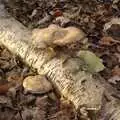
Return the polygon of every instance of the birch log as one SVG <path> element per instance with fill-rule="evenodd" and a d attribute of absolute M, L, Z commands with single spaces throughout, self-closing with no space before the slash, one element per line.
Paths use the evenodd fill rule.
<path fill-rule="evenodd" d="M 4 45 L 6 47 L 14 54 L 18 55 L 30 66 L 36 69 L 37 69 L 38 73 L 41 73 L 41 71 L 44 71 L 46 75 L 50 80 L 55 87 L 59 90 L 61 94 L 69 100 L 72 101 L 76 108 L 76 109 L 80 106 L 84 106 L 84 105 L 88 108 L 92 108 L 99 109 L 101 106 L 102 99 L 102 95 L 104 90 L 104 88 L 99 79 L 93 79 L 93 78 L 90 74 L 86 73 L 83 71 L 79 71 L 77 75 L 75 76 L 66 69 L 63 67 L 63 63 L 61 59 L 56 57 L 53 57 L 46 49 L 42 50 L 38 50 L 31 45 L 32 38 L 31 40 L 31 30 L 29 30 L 16 20 L 9 15 L 8 14 L 5 10 L 3 6 L 0 4 L 0 44 Z"/>

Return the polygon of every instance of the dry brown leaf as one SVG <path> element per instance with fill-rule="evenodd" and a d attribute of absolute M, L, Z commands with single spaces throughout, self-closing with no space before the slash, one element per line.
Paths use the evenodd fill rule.
<path fill-rule="evenodd" d="M 13 85 L 9 83 L 2 85 L 0 85 L 0 94 L 4 94 L 8 92 L 9 88 Z"/>
<path fill-rule="evenodd" d="M 118 18 L 112 18 L 110 22 L 106 23 L 104 27 L 104 31 L 108 30 L 113 24 L 120 24 L 120 19 Z"/>
<path fill-rule="evenodd" d="M 117 66 L 113 68 L 112 73 L 113 76 L 117 75 L 120 76 L 120 67 L 118 66 Z"/>
<path fill-rule="evenodd" d="M 117 57 L 119 64 L 120 62 L 120 53 L 115 53 L 115 56 Z"/>
<path fill-rule="evenodd" d="M 108 82 L 113 84 L 116 85 L 120 80 L 120 76 L 116 76 L 118 75 L 114 76 L 109 79 L 108 78 Z"/>
<path fill-rule="evenodd" d="M 19 74 L 21 73 L 16 72 L 12 72 L 11 70 L 10 74 L 7 79 L 9 82 L 18 83 L 22 83 L 23 81 L 23 77 Z"/>
<path fill-rule="evenodd" d="M 115 40 L 111 37 L 103 37 L 99 42 L 100 46 L 101 45 L 111 46 L 115 44 L 120 43 L 120 41 Z"/>

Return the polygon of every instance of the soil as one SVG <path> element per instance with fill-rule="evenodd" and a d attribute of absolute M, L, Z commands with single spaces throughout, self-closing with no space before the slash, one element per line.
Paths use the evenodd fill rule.
<path fill-rule="evenodd" d="M 6 8 L 10 14 L 27 27 L 31 29 L 36 28 L 43 28 L 53 23 L 58 24 L 63 27 L 72 26 L 78 27 L 84 31 L 87 35 L 89 44 L 90 44 L 88 49 L 92 51 L 96 54 L 102 59 L 105 66 L 106 67 L 104 71 L 100 72 L 101 76 L 109 83 L 107 84 L 112 84 L 112 86 L 117 92 L 117 96 L 114 95 L 114 99 L 116 96 L 119 101 L 118 95 L 119 97 L 120 83 L 120 35 L 119 33 L 120 29 L 120 25 L 113 25 L 110 29 L 105 32 L 103 31 L 105 23 L 109 22 L 113 18 L 120 18 L 120 0 L 11 0 L 4 0 Z M 17 120 L 15 119 L 24 120 L 79 120 L 80 118 L 84 120 L 96 120 L 98 119 L 89 115 L 85 118 L 81 118 L 80 114 L 75 111 L 73 105 L 70 103 L 60 101 L 60 98 L 56 95 L 55 91 L 53 91 L 44 95 L 40 95 L 26 94 L 24 93 L 20 83 L 27 76 L 31 75 L 35 75 L 36 73 L 35 71 L 31 71 L 20 59 L 21 58 L 11 55 L 4 47 L 0 47 L 0 82 L 3 86 L 0 86 L 1 93 L 0 100 L 0 120 Z M 69 20 L 62 21 L 58 21 L 57 18 L 63 16 Z M 13 80 L 12 85 L 8 83 L 8 79 Z M 111 38 L 119 42 L 110 42 Z M 19 82 L 19 84 L 16 88 L 16 78 Z M 119 76 L 116 83 L 116 76 Z M 105 120 L 104 116 L 101 120 Z M 7 85 L 7 87 L 4 87 L 4 84 Z M 12 87 L 12 90 L 7 90 Z M 51 98 L 51 93 L 54 97 Z"/>

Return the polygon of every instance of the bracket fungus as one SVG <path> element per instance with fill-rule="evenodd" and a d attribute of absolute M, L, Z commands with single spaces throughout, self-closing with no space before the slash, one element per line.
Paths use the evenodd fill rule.
<path fill-rule="evenodd" d="M 63 28 L 54 24 L 51 25 L 47 27 L 49 28 L 39 29 L 34 29 L 32 33 L 33 33 L 32 35 L 33 43 L 35 46 L 36 44 L 38 48 L 46 48 L 47 46 L 51 46 L 53 47 L 59 45 L 57 46 L 62 46 L 73 43 L 77 41 L 81 40 L 85 38 L 85 33 L 81 30 L 75 27 L 71 27 Z"/>
<path fill-rule="evenodd" d="M 38 75 L 34 76 L 29 76 L 25 78 L 23 82 L 23 86 L 26 92 L 36 93 L 43 94 L 49 92 L 51 89 L 52 91 L 52 86 L 50 82 L 44 77 L 46 76 L 41 75 Z"/>

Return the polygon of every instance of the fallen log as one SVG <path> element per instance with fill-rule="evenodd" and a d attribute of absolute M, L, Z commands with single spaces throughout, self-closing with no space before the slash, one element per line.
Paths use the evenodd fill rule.
<path fill-rule="evenodd" d="M 43 71 L 45 75 L 49 78 L 52 84 L 60 91 L 61 95 L 62 95 L 69 100 L 74 104 L 76 109 L 77 109 L 81 106 L 85 106 L 92 109 L 98 110 L 101 108 L 102 100 L 102 96 L 104 91 L 104 87 L 99 79 L 94 79 L 91 74 L 87 73 L 83 71 L 79 71 L 76 76 L 75 76 L 65 68 L 64 68 L 62 59 L 58 57 L 55 57 L 52 50 L 44 49 L 37 49 L 31 44 L 32 42 L 32 36 L 31 38 L 32 31 L 25 27 L 19 22 L 12 17 L 5 11 L 4 7 L 0 3 L 0 44 L 5 46 L 7 48 L 14 54 L 20 56 L 23 60 L 25 62 L 30 66 L 38 71 L 38 74 L 41 74 L 41 71 Z"/>

